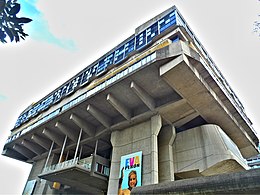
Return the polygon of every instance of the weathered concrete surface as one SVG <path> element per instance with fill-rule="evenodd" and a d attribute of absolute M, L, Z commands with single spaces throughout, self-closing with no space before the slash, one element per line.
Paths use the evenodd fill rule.
<path fill-rule="evenodd" d="M 120 131 L 116 131 L 112 132 L 111 137 L 111 142 L 113 146 L 113 151 L 111 165 L 108 187 L 108 194 L 118 194 L 118 181 L 119 177 L 121 156 L 135 152 L 142 151 L 143 154 L 142 159 L 143 163 L 142 178 L 142 185 L 154 184 L 159 182 L 158 163 L 158 135 L 162 126 L 162 119 L 160 115 L 155 115 L 149 120 L 125 129 Z"/>
<path fill-rule="evenodd" d="M 197 59 L 197 55 L 189 56 L 188 53 L 193 54 L 184 44 L 180 43 L 183 50 L 183 54 L 169 62 L 160 67 L 160 76 L 176 91 L 185 99 L 188 101 L 192 108 L 193 108 L 209 123 L 219 125 L 238 147 L 240 150 L 244 158 L 248 158 L 258 154 L 257 146 L 258 140 L 257 135 L 252 134 L 252 130 L 248 130 L 248 132 L 241 126 L 230 110 L 228 110 L 224 102 L 210 86 L 208 82 L 204 78 L 202 74 L 196 68 L 194 68 L 202 64 Z M 168 48 L 163 48 L 158 55 L 159 58 L 165 56 L 171 56 L 171 54 L 176 53 L 176 45 L 171 44 Z"/>
<path fill-rule="evenodd" d="M 194 174 L 197 173 L 197 176 L 207 176 L 225 173 L 237 172 L 239 171 L 246 170 L 249 168 L 246 163 L 237 147 L 232 141 L 224 132 L 219 126 L 212 124 L 207 124 L 184 131 L 177 134 L 175 141 L 173 144 L 173 155 L 174 169 L 175 175 L 182 179 L 191 178 L 195 176 Z"/>
<path fill-rule="evenodd" d="M 143 186 L 134 188 L 131 192 L 131 194 L 260 194 L 260 169 L 251 170 L 234 173 L 224 174 L 214 176 L 202 177 L 194 178 L 162 183 L 158 184 Z"/>
<path fill-rule="evenodd" d="M 172 125 L 167 125 L 169 126 L 164 126 L 161 130 L 158 137 L 158 143 L 159 157 L 158 161 L 159 167 L 159 182 L 171 181 L 175 180 L 174 177 L 174 169 L 173 156 L 172 145 L 176 137 L 176 131 L 174 126 Z"/>

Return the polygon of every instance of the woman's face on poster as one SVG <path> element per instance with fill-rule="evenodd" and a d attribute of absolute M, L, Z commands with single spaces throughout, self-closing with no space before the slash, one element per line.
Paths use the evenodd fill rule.
<path fill-rule="evenodd" d="M 136 186 L 136 174 L 131 174 L 129 180 L 129 184 L 131 188 L 132 186 L 132 188 Z"/>

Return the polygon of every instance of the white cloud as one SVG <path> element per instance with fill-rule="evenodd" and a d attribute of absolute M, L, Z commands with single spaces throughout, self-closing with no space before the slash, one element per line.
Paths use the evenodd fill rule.
<path fill-rule="evenodd" d="M 45 17 L 45 13 L 47 13 L 50 11 L 44 12 L 46 10 L 41 10 L 41 6 L 38 5 L 43 1 L 36 0 L 32 1 L 28 1 L 24 0 L 20 2 L 21 4 L 22 10 L 21 14 L 23 14 L 27 17 L 31 18 L 33 21 L 25 25 L 25 31 L 26 33 L 27 31 L 31 38 L 39 41 L 43 41 L 52 44 L 56 45 L 62 48 L 67 49 L 72 51 L 76 49 L 75 44 L 73 40 L 69 38 L 61 36 L 52 31 L 49 26 L 49 23 L 53 24 L 52 23 L 51 21 L 55 20 L 55 16 L 49 19 Z M 56 9 L 55 13 L 59 13 Z M 60 23 L 55 24 L 58 25 L 58 24 Z"/>

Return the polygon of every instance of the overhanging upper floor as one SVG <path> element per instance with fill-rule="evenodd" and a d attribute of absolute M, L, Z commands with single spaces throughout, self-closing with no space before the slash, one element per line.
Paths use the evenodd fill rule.
<path fill-rule="evenodd" d="M 219 125 L 234 142 L 238 147 L 245 158 L 255 155 L 258 151 L 256 145 L 258 144 L 258 140 L 252 128 L 244 118 L 241 113 L 234 105 L 216 80 L 208 70 L 207 65 L 198 53 L 186 42 L 178 41 L 173 43 L 169 40 L 165 40 L 158 43 L 134 57 L 121 66 L 110 70 L 110 71 L 46 111 L 44 115 L 37 118 L 21 127 L 19 136 L 6 144 L 3 153 L 4 155 L 24 161 L 32 162 L 38 159 L 47 157 L 48 152 L 52 141 L 55 143 L 53 152 L 59 153 L 66 135 L 68 138 L 68 144 L 67 149 L 75 150 L 79 133 L 82 128 L 83 132 L 80 143 L 85 149 L 85 155 L 90 155 L 93 151 L 96 139 L 102 142 L 99 152 L 105 151 L 111 148 L 110 139 L 110 133 L 115 130 L 119 130 L 140 122 L 147 119 L 156 114 L 162 115 L 165 124 L 172 123 L 176 128 L 178 132 L 201 124 L 212 123 Z"/>

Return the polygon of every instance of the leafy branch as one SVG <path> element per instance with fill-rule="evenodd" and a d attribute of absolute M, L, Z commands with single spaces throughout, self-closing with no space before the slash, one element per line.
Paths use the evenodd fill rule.
<path fill-rule="evenodd" d="M 7 43 L 6 39 L 7 35 L 9 37 L 11 42 L 15 40 L 16 42 L 20 42 L 20 38 L 24 40 L 27 35 L 22 28 L 23 24 L 28 23 L 32 21 L 32 19 L 24 17 L 20 17 L 20 18 L 16 16 L 20 10 L 21 8 L 20 4 L 16 2 L 18 1 L 16 0 L 0 0 L 0 41 L 3 43 Z"/>

